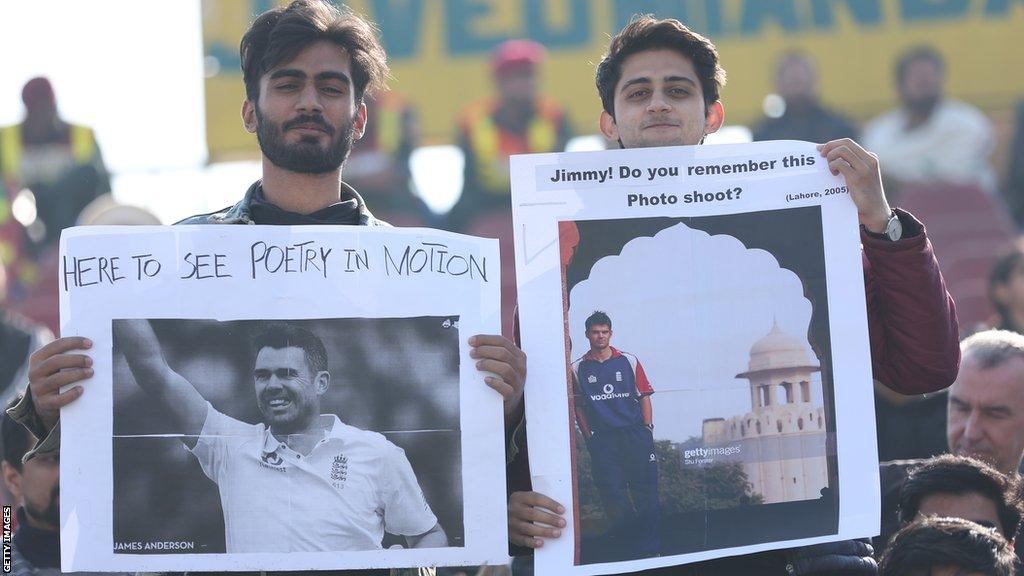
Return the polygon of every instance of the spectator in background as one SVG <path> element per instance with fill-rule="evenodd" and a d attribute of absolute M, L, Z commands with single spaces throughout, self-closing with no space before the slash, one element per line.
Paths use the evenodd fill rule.
<path fill-rule="evenodd" d="M 995 193 L 996 178 L 988 159 L 994 147 L 993 127 L 981 111 L 970 105 L 944 96 L 945 66 L 942 56 L 931 47 L 918 47 L 903 53 L 896 66 L 896 81 L 901 107 L 873 119 L 864 129 L 863 145 L 877 154 L 884 169 L 884 176 L 898 184 L 944 183 L 977 187 L 989 193 Z"/>
<path fill-rule="evenodd" d="M 17 512 L 18 528 L 13 537 L 11 558 L 13 574 L 39 576 L 60 575 L 59 540 L 59 456 L 53 455 L 37 458 L 23 464 L 22 459 L 27 450 L 35 443 L 35 438 L 7 414 L 3 414 L 0 431 L 3 447 L 3 460 L 0 466 L 2 470 L 4 483 L 18 505 Z"/>
<path fill-rule="evenodd" d="M 1020 333 L 1024 332 L 1024 246 L 1017 244 L 1008 252 L 996 260 L 990 272 L 988 280 L 988 296 L 997 315 L 988 323 L 993 328 Z"/>
<path fill-rule="evenodd" d="M 1005 475 L 979 460 L 963 456 L 943 455 L 926 461 L 911 469 L 899 492 L 898 516 L 900 525 L 904 526 L 924 517 L 934 516 L 962 518 L 999 531 L 1009 542 L 1013 542 L 1017 534 L 1024 506 L 1021 501 L 1019 477 L 1015 474 Z"/>
<path fill-rule="evenodd" d="M 355 144 L 347 161 L 345 173 L 347 182 L 362 193 L 374 199 L 374 214 L 396 226 L 438 227 L 440 220 L 415 193 L 409 164 L 412 151 L 419 145 L 418 121 L 414 108 L 400 96 L 390 91 L 366 97 L 367 122 L 363 137 Z"/>
<path fill-rule="evenodd" d="M 835 112 L 824 107 L 820 101 L 817 72 L 811 60 L 804 54 L 797 52 L 791 52 L 782 57 L 777 67 L 775 82 L 776 94 L 782 98 L 784 105 L 780 116 L 764 119 L 753 131 L 754 141 L 773 140 L 802 140 L 819 143 L 844 138 L 856 139 L 857 133 L 856 128 L 846 119 Z"/>
<path fill-rule="evenodd" d="M 541 95 L 538 86 L 539 69 L 547 52 L 541 44 L 528 40 L 519 39 L 503 42 L 492 54 L 491 69 L 496 95 L 468 106 L 461 115 L 458 140 L 465 157 L 463 192 L 449 214 L 450 226 L 457 230 L 465 230 L 474 216 L 483 212 L 497 210 L 508 212 L 510 191 L 509 155 L 525 153 L 557 152 L 563 150 L 570 136 L 568 121 L 563 109 L 551 99 Z"/>
<path fill-rule="evenodd" d="M 946 435 L 950 454 L 981 459 L 1001 474 L 1016 479 L 1024 451 L 1024 336 L 1010 331 L 990 330 L 973 335 L 962 342 L 960 372 L 949 390 Z M 900 492 L 909 470 L 922 462 L 904 460 L 883 463 L 880 468 L 882 503 L 882 534 L 876 544 L 882 543 L 899 527 L 898 512 Z"/>
<path fill-rule="evenodd" d="M 17 395 L 18 390 L 23 389 L 28 379 L 29 358 L 33 350 L 52 341 L 53 337 L 49 330 L 7 309 L 5 305 L 5 268 L 0 261 L 0 401 L 5 405 L 9 404 Z M 0 504 L 11 505 L 18 501 L 6 486 L 0 486 Z"/>
<path fill-rule="evenodd" d="M 46 246 L 56 241 L 62 229 L 74 224 L 81 209 L 98 196 L 110 191 L 109 177 L 92 130 L 84 126 L 69 123 L 60 117 L 53 89 L 48 79 L 39 76 L 29 81 L 23 88 L 22 97 L 25 107 L 25 117 L 22 123 L 0 129 L 0 170 L 9 190 L 29 189 L 34 196 L 38 220 L 28 227 L 29 235 L 36 244 Z"/>
<path fill-rule="evenodd" d="M 883 576 L 1015 576 L 1019 567 L 1019 562 L 1009 544 L 997 531 L 960 518 L 927 518 L 909 525 L 897 534 L 881 559 L 879 574 Z"/>
<path fill-rule="evenodd" d="M 539 68 L 546 55 L 544 47 L 534 41 L 518 39 L 505 42 L 498 46 L 492 54 L 491 67 L 496 96 L 471 104 L 462 114 L 458 139 L 465 161 L 463 190 L 447 217 L 449 230 L 500 239 L 502 314 L 502 334 L 510 338 L 513 334 L 513 312 L 516 301 L 516 290 L 510 186 L 509 157 L 514 154 L 563 151 L 570 136 L 570 130 L 565 112 L 553 100 L 540 94 L 538 86 Z"/>
<path fill-rule="evenodd" d="M 969 337 L 961 344 L 962 362 L 957 379 L 950 388 L 947 421 L 947 442 L 952 453 L 979 458 L 1005 474 L 1014 474 L 1019 468 L 1024 450 L 1024 336 L 1008 331 L 984 331 Z"/>

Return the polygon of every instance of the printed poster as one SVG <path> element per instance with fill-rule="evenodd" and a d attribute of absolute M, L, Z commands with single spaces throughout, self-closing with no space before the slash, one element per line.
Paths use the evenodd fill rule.
<path fill-rule="evenodd" d="M 832 176 L 813 144 L 801 142 L 762 143 L 517 156 L 512 159 L 516 258 L 523 346 L 530 360 L 526 405 L 533 487 L 566 506 L 567 530 L 536 552 L 538 574 L 609 574 L 876 534 L 879 504 L 871 376 L 857 212 L 841 177 Z"/>

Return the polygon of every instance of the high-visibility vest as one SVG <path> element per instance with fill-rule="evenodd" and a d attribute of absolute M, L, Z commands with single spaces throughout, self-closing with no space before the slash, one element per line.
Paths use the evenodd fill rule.
<path fill-rule="evenodd" d="M 402 143 L 403 135 L 402 117 L 405 109 L 405 103 L 399 98 L 388 93 L 384 93 L 374 102 L 375 128 L 371 127 L 374 131 L 376 149 L 393 157 L 397 152 Z"/>
<path fill-rule="evenodd" d="M 469 144 L 475 163 L 475 171 L 479 185 L 483 192 L 496 195 L 508 195 L 510 191 L 509 156 L 513 154 L 552 152 L 558 143 L 558 131 L 562 113 L 557 105 L 545 98 L 537 101 L 536 111 L 526 130 L 525 139 L 520 135 L 511 133 L 496 124 L 493 118 L 497 103 L 475 107 L 466 117 L 463 130 L 468 134 Z"/>
<path fill-rule="evenodd" d="M 20 182 L 20 175 L 22 163 L 23 149 L 21 124 L 0 128 L 0 173 L 6 179 Z M 92 130 L 88 127 L 71 124 L 70 129 L 70 145 L 72 157 L 76 164 L 86 164 L 91 161 L 96 151 L 94 135 Z"/>

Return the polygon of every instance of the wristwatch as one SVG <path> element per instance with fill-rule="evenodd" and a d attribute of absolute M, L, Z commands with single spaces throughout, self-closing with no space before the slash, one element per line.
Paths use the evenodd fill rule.
<path fill-rule="evenodd" d="M 879 239 L 883 239 L 895 242 L 902 238 L 903 230 L 902 224 L 897 214 L 893 210 L 890 215 L 885 228 L 882 233 L 875 233 L 865 228 L 865 232 L 870 236 Z"/>

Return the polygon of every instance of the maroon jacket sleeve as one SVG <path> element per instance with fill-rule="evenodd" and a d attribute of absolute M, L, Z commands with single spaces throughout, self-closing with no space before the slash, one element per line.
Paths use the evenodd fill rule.
<path fill-rule="evenodd" d="M 950 385 L 957 375 L 960 359 L 958 326 L 954 302 L 948 293 L 923 224 L 907 212 L 896 209 L 904 230 L 903 239 L 895 242 L 873 237 L 862 228 L 861 233 L 873 377 L 891 389 L 902 394 L 916 394 L 937 391 Z"/>

